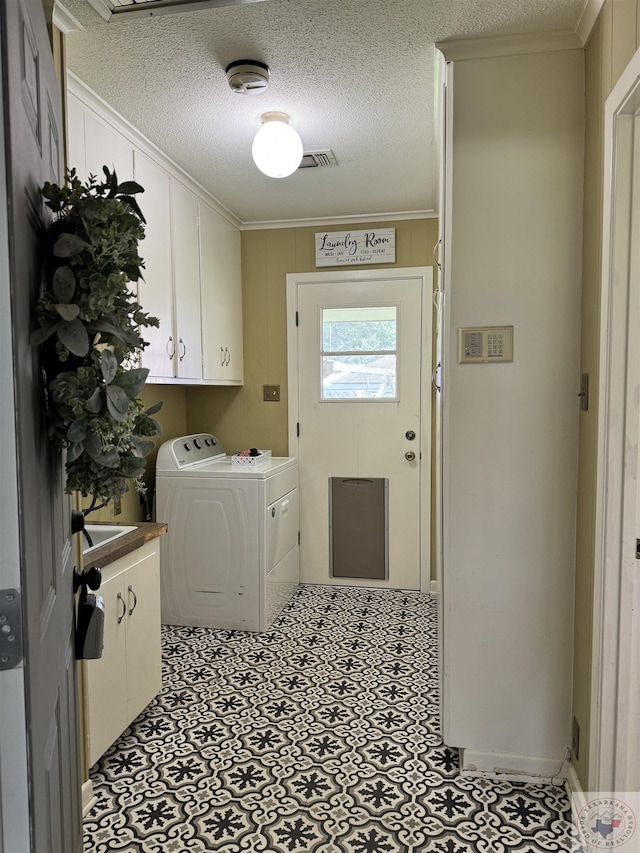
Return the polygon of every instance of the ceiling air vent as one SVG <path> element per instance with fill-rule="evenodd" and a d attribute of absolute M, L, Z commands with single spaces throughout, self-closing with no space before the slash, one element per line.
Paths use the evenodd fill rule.
<path fill-rule="evenodd" d="M 161 15 L 194 10 L 216 8 L 260 2 L 266 2 L 266 0 L 88 0 L 89 4 L 107 21 L 124 14 L 132 18 L 139 17 L 150 17 Z"/>
<path fill-rule="evenodd" d="M 330 148 L 325 150 L 313 151 L 304 153 L 300 164 L 298 168 L 302 169 L 329 166 L 338 166 L 337 161 L 333 152 Z"/>

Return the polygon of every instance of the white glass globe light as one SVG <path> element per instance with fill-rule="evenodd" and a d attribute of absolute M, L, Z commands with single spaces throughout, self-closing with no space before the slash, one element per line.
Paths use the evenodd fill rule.
<path fill-rule="evenodd" d="M 252 147 L 252 156 L 258 168 L 269 177 L 280 178 L 291 175 L 298 167 L 303 155 L 303 145 L 299 135 L 288 123 L 289 116 L 285 113 L 278 112 L 264 113 L 262 117 L 263 124 L 255 136 Z"/>

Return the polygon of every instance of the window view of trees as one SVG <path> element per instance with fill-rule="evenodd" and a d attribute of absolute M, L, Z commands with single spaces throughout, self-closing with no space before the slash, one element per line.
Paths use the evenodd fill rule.
<path fill-rule="evenodd" d="M 397 399 L 396 368 L 397 327 L 395 306 L 375 308 L 323 309 L 322 399 Z"/>
<path fill-rule="evenodd" d="M 323 352 L 346 352 L 363 351 L 367 352 L 396 350 L 396 320 L 384 320 L 382 321 L 330 322 L 323 322 Z"/>

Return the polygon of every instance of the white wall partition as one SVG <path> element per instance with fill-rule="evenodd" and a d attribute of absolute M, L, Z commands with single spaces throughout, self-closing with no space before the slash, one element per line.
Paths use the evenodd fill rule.
<path fill-rule="evenodd" d="M 445 246 L 447 364 L 443 382 L 445 463 L 443 605 L 444 635 L 444 737 L 447 744 L 462 748 L 464 769 L 548 777 L 561 773 L 570 734 L 572 623 L 578 420 L 582 177 L 583 161 L 583 52 L 567 50 L 455 61 L 447 66 L 453 115 L 448 116 L 450 161 L 446 216 L 451 231 Z M 514 325 L 514 358 L 512 363 L 458 364 L 458 330 L 462 327 Z"/>
<path fill-rule="evenodd" d="M 638 237 L 640 218 L 640 50 L 634 56 L 606 101 L 604 126 L 605 132 L 602 290 L 600 317 L 600 370 L 596 514 L 596 555 L 594 586 L 590 767 L 588 783 L 590 791 L 623 792 L 640 790 L 638 758 L 640 739 L 640 707 L 637 684 L 640 661 L 640 581 L 638 575 L 637 547 L 640 524 L 639 464 L 640 424 L 640 334 L 637 323 L 640 310 L 640 242 Z"/>

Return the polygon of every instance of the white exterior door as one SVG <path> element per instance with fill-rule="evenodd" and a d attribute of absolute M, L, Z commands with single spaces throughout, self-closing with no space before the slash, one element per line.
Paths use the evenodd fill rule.
<path fill-rule="evenodd" d="M 423 348 L 431 364 L 431 269 L 423 268 L 288 276 L 290 314 L 298 319 L 298 326 L 290 324 L 289 347 L 290 381 L 290 453 L 299 458 L 301 521 L 301 582 L 415 589 L 422 587 L 421 566 L 424 561 L 428 583 L 428 560 L 422 560 L 428 540 L 430 444 L 430 419 L 424 415 L 430 400 L 430 368 L 423 369 Z M 363 556 L 371 538 L 376 540 L 373 558 L 384 562 L 369 574 L 370 555 Z M 359 493 L 365 494 L 369 487 L 378 489 L 373 503 L 359 510 Z M 353 494 L 340 504 L 335 498 L 343 483 Z M 351 566 L 339 565 L 346 540 Z"/>

